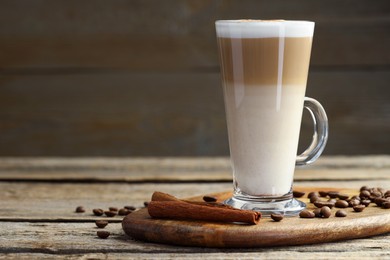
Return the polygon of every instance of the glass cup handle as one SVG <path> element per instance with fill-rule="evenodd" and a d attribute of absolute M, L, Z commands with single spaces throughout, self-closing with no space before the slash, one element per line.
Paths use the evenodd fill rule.
<path fill-rule="evenodd" d="M 326 113 L 324 109 L 320 103 L 316 100 L 305 96 L 304 101 L 304 106 L 310 113 L 312 117 L 314 125 L 314 132 L 312 141 L 310 145 L 302 154 L 298 155 L 296 161 L 296 165 L 307 165 L 312 163 L 317 160 L 323 151 L 326 145 L 328 137 L 328 121 Z"/>

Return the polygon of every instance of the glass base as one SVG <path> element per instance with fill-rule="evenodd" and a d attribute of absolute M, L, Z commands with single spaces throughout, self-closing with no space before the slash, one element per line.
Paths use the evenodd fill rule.
<path fill-rule="evenodd" d="M 245 200 L 237 198 L 233 196 L 233 197 L 225 201 L 224 203 L 238 209 L 252 210 L 261 212 L 263 216 L 269 216 L 272 214 L 282 214 L 286 216 L 295 216 L 299 214 L 303 210 L 306 208 L 306 204 L 300 201 L 293 198 L 285 200 L 281 200 L 277 201 L 275 200 L 265 201 Z"/>

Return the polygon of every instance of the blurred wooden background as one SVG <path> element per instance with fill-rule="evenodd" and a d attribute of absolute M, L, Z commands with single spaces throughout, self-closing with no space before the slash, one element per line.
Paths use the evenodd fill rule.
<path fill-rule="evenodd" d="M 0 156 L 204 156 L 229 154 L 214 27 L 214 20 L 221 19 L 252 18 L 270 19 L 274 18 L 312 20 L 316 22 L 316 26 L 307 95 L 318 99 L 324 106 L 329 116 L 330 135 L 325 154 L 390 154 L 390 0 L 338 0 L 316 1 L 307 0 L 231 1 L 167 0 L 107 1 L 41 0 L 29 1 L 0 1 Z M 305 112 L 300 147 L 306 146 L 312 134 L 312 123 Z"/>

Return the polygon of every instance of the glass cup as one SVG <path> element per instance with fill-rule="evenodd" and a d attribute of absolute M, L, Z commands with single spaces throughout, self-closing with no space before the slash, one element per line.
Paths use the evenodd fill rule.
<path fill-rule="evenodd" d="M 262 20 L 216 20 L 216 30 L 221 69 L 233 177 L 234 193 L 225 203 L 237 208 L 261 211 L 265 215 L 276 213 L 287 215 L 296 215 L 306 207 L 304 203 L 293 198 L 292 188 L 295 165 L 306 165 L 312 163 L 320 156 L 326 145 L 328 134 L 328 123 L 326 113 L 319 102 L 305 95 L 314 26 L 314 22 L 306 21 Z M 301 155 L 297 156 L 297 152 L 303 107 L 310 111 L 314 124 L 314 133 L 312 143 Z"/>

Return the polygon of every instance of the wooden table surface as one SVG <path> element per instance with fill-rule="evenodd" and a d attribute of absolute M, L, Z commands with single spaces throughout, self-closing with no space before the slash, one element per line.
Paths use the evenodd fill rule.
<path fill-rule="evenodd" d="M 184 247 L 148 243 L 132 240 L 121 231 L 121 217 L 109 218 L 110 223 L 105 229 L 112 233 L 108 239 L 97 239 L 94 221 L 103 218 L 92 216 L 92 208 L 121 207 L 127 205 L 142 207 L 144 201 L 148 201 L 154 190 L 163 191 L 179 197 L 186 197 L 232 189 L 230 168 L 228 159 L 220 157 L 212 158 L 49 158 L 0 158 L 0 259 L 18 259 L 25 258 L 54 259 L 59 258 L 80 259 L 179 258 L 190 258 L 229 259 L 246 258 L 283 259 L 366 258 L 370 257 L 386 259 L 390 259 L 390 234 L 341 242 L 301 246 L 245 249 L 227 249 Z M 357 189 L 364 185 L 390 189 L 390 156 L 362 156 L 360 157 L 322 157 L 314 165 L 296 170 L 295 185 L 306 186 L 343 187 Z M 75 208 L 81 205 L 87 209 L 86 213 L 78 214 L 74 212 Z"/>

